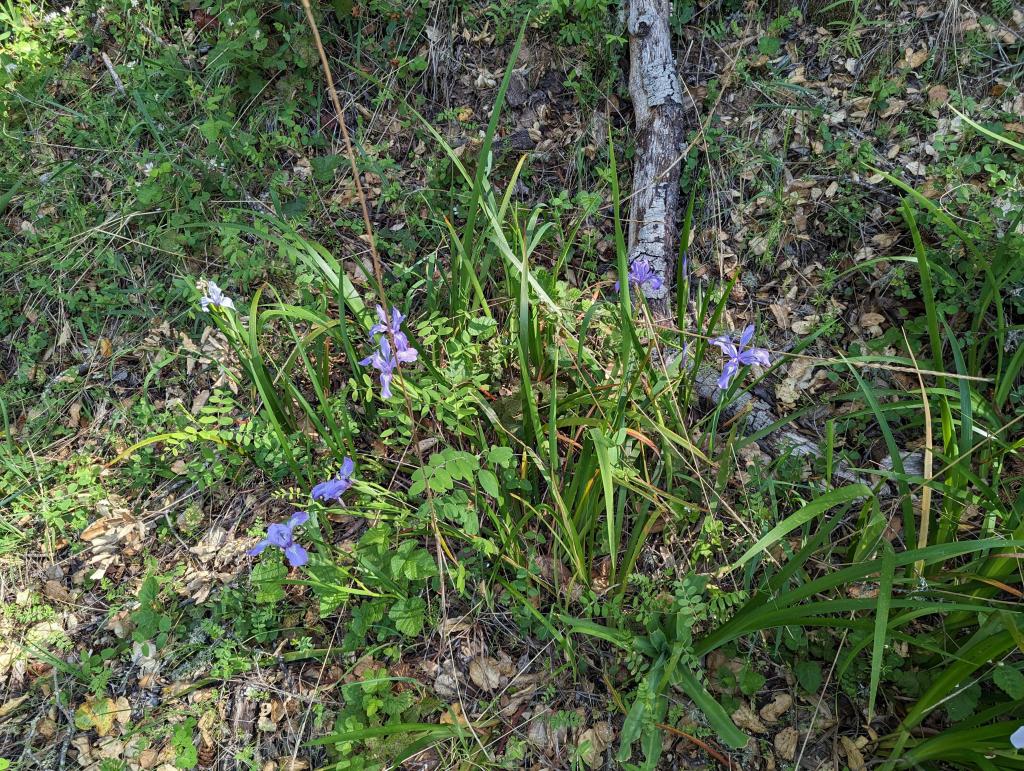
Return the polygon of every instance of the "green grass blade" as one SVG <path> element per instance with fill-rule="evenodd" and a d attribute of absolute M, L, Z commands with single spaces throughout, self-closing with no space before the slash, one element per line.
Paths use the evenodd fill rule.
<path fill-rule="evenodd" d="M 869 498 L 874 494 L 865 484 L 855 483 L 828 492 L 818 497 L 778 524 L 762 537 L 728 568 L 728 573 L 740 569 L 755 557 L 765 552 L 797 528 L 811 521 L 832 508 L 853 502 L 858 499 Z"/>
<path fill-rule="evenodd" d="M 688 310 L 689 300 L 689 272 L 683 268 L 688 261 L 687 256 L 692 226 L 693 211 L 696 198 L 697 184 L 691 188 L 690 194 L 679 237 L 679 252 L 676 273 L 676 318 L 681 330 L 679 344 L 681 349 L 686 343 L 685 335 L 682 331 Z"/>
<path fill-rule="evenodd" d="M 911 233 L 915 251 L 921 284 L 921 294 L 925 307 L 927 326 L 932 352 L 932 368 L 937 372 L 942 372 L 944 368 L 942 353 L 942 339 L 939 328 L 939 312 L 937 307 L 927 254 L 912 209 L 905 198 L 902 202 L 902 211 Z M 944 380 L 940 377 L 937 382 L 940 388 L 944 385 Z"/>
<path fill-rule="evenodd" d="M 864 397 L 875 416 L 891 459 L 893 469 L 896 475 L 899 497 L 901 504 L 904 531 L 903 536 L 908 543 L 917 543 L 916 522 L 909 487 L 905 479 L 905 471 L 902 459 L 901 450 L 892 431 L 891 427 L 870 386 L 866 383 L 857 370 L 851 363 L 847 362 L 848 369 L 856 380 Z"/>
<path fill-rule="evenodd" d="M 476 236 L 475 229 L 481 201 L 484 195 L 485 178 L 489 168 L 492 143 L 497 130 L 502 109 L 526 30 L 528 24 L 524 22 L 513 45 L 505 71 L 495 99 L 490 118 L 477 158 L 477 164 L 464 232 L 463 242 L 468 259 L 472 262 L 475 258 Z"/>
<path fill-rule="evenodd" d="M 873 719 L 877 693 L 880 681 L 885 648 L 887 626 L 892 599 L 892 595 L 895 564 L 895 554 L 890 544 L 883 540 L 882 545 L 881 569 L 873 641 L 872 656 L 867 714 L 869 722 Z"/>
<path fill-rule="evenodd" d="M 599 474 L 603 492 L 607 535 L 610 561 L 610 572 L 612 576 L 616 576 L 621 533 L 618 529 L 614 510 L 613 473 L 613 467 L 610 456 L 608 441 L 602 432 L 596 429 L 591 429 L 589 433 L 594 445 L 599 465 Z"/>
<path fill-rule="evenodd" d="M 741 731 L 737 727 L 721 704 L 711 695 L 703 684 L 690 672 L 684 669 L 678 669 L 673 678 L 686 695 L 696 704 L 718 735 L 720 739 L 733 749 L 738 750 L 743 748 L 749 743 L 749 737 Z"/>

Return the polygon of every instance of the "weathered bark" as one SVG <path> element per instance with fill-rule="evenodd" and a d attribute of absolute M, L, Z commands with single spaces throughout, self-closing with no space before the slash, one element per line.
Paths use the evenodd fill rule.
<path fill-rule="evenodd" d="M 629 84 L 637 132 L 628 244 L 630 262 L 646 260 L 661 280 L 660 287 L 645 286 L 644 291 L 653 312 L 660 319 L 669 319 L 669 299 L 677 251 L 680 160 L 684 145 L 688 103 L 678 77 L 669 28 L 670 0 L 631 0 L 627 26 L 630 39 L 631 66 Z"/>

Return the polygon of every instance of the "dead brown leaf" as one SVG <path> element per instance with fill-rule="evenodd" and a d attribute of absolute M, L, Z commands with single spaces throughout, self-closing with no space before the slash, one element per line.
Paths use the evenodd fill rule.
<path fill-rule="evenodd" d="M 847 760 L 850 771 L 863 771 L 867 768 L 862 754 L 856 743 L 851 738 L 844 736 L 840 736 L 840 742 Z"/>
<path fill-rule="evenodd" d="M 486 656 L 477 656 L 469 664 L 469 675 L 472 682 L 484 691 L 492 692 L 499 687 L 501 680 L 501 675 L 499 667 L 499 663 L 496 659 Z"/>
<path fill-rule="evenodd" d="M 105 737 L 111 733 L 115 724 L 115 704 L 110 698 L 89 695 L 83 703 L 75 711 L 75 725 L 82 730 L 94 729 L 99 737 Z"/>
<path fill-rule="evenodd" d="M 899 114 L 903 112 L 907 105 L 907 101 L 900 99 L 893 99 L 888 101 L 886 108 L 880 113 L 880 118 L 888 118 Z"/>
<path fill-rule="evenodd" d="M 776 694 L 772 702 L 763 706 L 759 712 L 760 717 L 767 723 L 774 723 L 791 708 L 793 701 L 792 695 L 784 692 Z"/>
<path fill-rule="evenodd" d="M 790 325 L 789 322 L 789 310 L 787 306 L 779 303 L 769 303 L 769 309 L 775 318 L 778 327 L 782 330 L 788 330 Z"/>
<path fill-rule="evenodd" d="M 762 734 L 767 733 L 767 729 L 748 704 L 744 703 L 736 710 L 732 713 L 731 717 L 734 723 L 740 728 L 755 734 Z"/>
<path fill-rule="evenodd" d="M 10 700 L 4 703 L 0 708 L 0 719 L 5 718 L 16 710 L 23 703 L 28 699 L 28 694 Z"/>
<path fill-rule="evenodd" d="M 800 320 L 792 322 L 791 327 L 792 331 L 799 335 L 807 335 L 816 330 L 821 318 L 819 314 L 811 314 Z"/>
<path fill-rule="evenodd" d="M 459 725 L 465 727 L 470 725 L 470 721 L 465 714 L 463 706 L 460 702 L 455 702 L 449 706 L 447 711 L 439 718 L 439 724 L 452 725 Z"/>
<path fill-rule="evenodd" d="M 609 723 L 602 721 L 583 731 L 577 742 L 577 746 L 580 756 L 589 767 L 595 768 L 602 764 L 604 754 L 614 738 L 614 731 Z"/>
<path fill-rule="evenodd" d="M 87 577 L 93 580 L 100 580 L 112 566 L 118 563 L 125 557 L 132 557 L 141 550 L 146 534 L 146 524 L 135 518 L 123 500 L 115 496 L 97 502 L 96 511 L 101 517 L 84 529 L 80 536 L 82 540 L 90 543 L 91 553 L 84 569 L 75 574 L 74 579 L 77 584 L 85 579 L 87 571 L 92 570 Z"/>
<path fill-rule="evenodd" d="M 795 759 L 796 751 L 800 736 L 798 730 L 793 727 L 786 727 L 777 734 L 774 739 L 774 747 L 777 754 L 785 761 L 792 761 Z"/>

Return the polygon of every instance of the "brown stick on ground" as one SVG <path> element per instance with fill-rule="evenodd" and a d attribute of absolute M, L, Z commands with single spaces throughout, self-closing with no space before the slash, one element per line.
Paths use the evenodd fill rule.
<path fill-rule="evenodd" d="M 629 232 L 629 263 L 645 259 L 661 280 L 661 286 L 656 289 L 646 284 L 644 291 L 656 320 L 670 318 L 669 300 L 677 250 L 680 165 L 678 161 L 684 145 L 688 103 L 678 77 L 669 28 L 670 0 L 631 0 L 628 19 L 631 64 L 629 86 L 635 117 L 637 140 Z"/>

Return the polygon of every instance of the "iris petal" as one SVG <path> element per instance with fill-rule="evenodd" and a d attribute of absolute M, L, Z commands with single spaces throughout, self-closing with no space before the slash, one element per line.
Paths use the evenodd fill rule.
<path fill-rule="evenodd" d="M 268 543 L 283 549 L 287 547 L 292 541 L 292 533 L 291 528 L 284 524 L 273 524 L 268 527 L 267 536 Z"/>
<path fill-rule="evenodd" d="M 736 357 L 737 353 L 736 348 L 732 341 L 727 337 L 721 336 L 713 339 L 711 342 L 718 347 L 727 358 L 732 359 Z"/>
<path fill-rule="evenodd" d="M 354 461 L 349 457 L 345 456 L 339 472 L 339 477 L 349 477 L 353 474 L 355 467 Z"/>
<path fill-rule="evenodd" d="M 334 478 L 320 483 L 313 487 L 311 494 L 315 500 L 324 501 L 339 499 L 348 486 L 341 480 Z"/>
<path fill-rule="evenodd" d="M 285 555 L 292 567 L 300 567 L 308 563 L 309 558 L 308 553 L 302 546 L 293 543 L 284 550 Z"/>
<path fill-rule="evenodd" d="M 1013 747 L 1018 750 L 1024 749 L 1024 724 L 1011 735 L 1010 740 Z"/>
<path fill-rule="evenodd" d="M 753 348 L 743 352 L 742 359 L 744 364 L 758 364 L 765 367 L 770 366 L 770 357 L 767 350 L 760 348 Z"/>
<path fill-rule="evenodd" d="M 247 552 L 251 556 L 257 556 L 263 552 L 270 543 L 268 539 L 263 539 Z"/>
<path fill-rule="evenodd" d="M 733 378 L 738 370 L 738 366 L 735 361 L 731 360 L 726 362 L 717 383 L 720 390 L 727 390 Z"/>
<path fill-rule="evenodd" d="M 377 343 L 378 347 L 374 353 L 359 362 L 363 366 L 369 365 L 380 372 L 381 394 L 384 399 L 390 398 L 392 394 L 390 386 L 394 371 L 400 363 L 409 363 L 418 360 L 418 351 L 410 345 L 407 336 L 400 330 L 400 326 L 405 317 L 396 307 L 392 307 L 390 323 L 382 306 L 377 306 L 377 314 L 381 321 L 372 331 L 388 332 L 391 334 L 382 334 Z M 346 473 L 343 469 L 338 478 L 343 478 Z M 332 495 L 340 494 L 336 489 L 331 491 Z M 347 488 L 348 484 L 342 490 Z"/>

